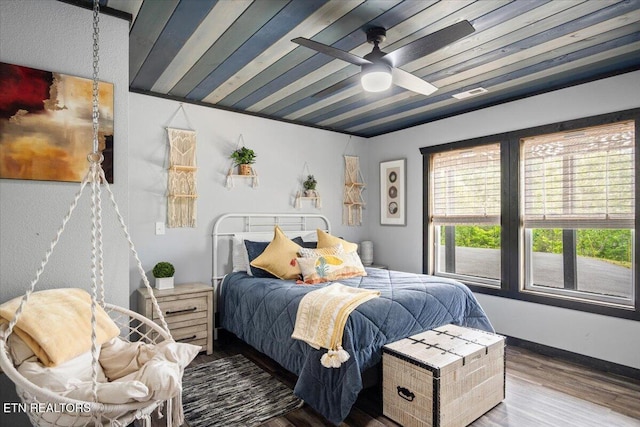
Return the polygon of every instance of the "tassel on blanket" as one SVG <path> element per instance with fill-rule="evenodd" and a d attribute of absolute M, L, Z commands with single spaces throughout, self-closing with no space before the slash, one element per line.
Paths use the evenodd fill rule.
<path fill-rule="evenodd" d="M 341 364 L 349 360 L 350 356 L 342 347 L 343 346 L 338 346 L 337 350 L 329 350 L 322 356 L 320 360 L 322 365 L 327 368 L 340 368 Z"/>
<path fill-rule="evenodd" d="M 182 393 L 178 393 L 171 401 L 168 405 L 172 407 L 172 412 L 171 417 L 168 417 L 168 421 L 171 420 L 174 427 L 179 427 L 183 425 L 185 420 L 184 421 L 184 416 L 182 400 Z"/>
<path fill-rule="evenodd" d="M 156 413 L 158 417 L 158 419 L 162 419 L 164 416 L 163 412 L 165 404 L 165 403 L 163 400 L 158 406 L 156 410 Z"/>

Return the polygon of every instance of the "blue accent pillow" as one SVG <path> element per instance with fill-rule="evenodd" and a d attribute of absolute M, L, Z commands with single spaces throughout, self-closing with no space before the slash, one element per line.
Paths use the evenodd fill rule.
<path fill-rule="evenodd" d="M 247 240 L 244 240 L 244 243 L 247 250 L 248 259 L 250 263 L 256 258 L 262 254 L 270 242 L 259 242 Z M 279 278 L 260 268 L 249 265 L 251 272 L 254 277 L 263 278 Z M 290 240 L 303 247 L 303 241 L 301 237 L 296 237 Z"/>

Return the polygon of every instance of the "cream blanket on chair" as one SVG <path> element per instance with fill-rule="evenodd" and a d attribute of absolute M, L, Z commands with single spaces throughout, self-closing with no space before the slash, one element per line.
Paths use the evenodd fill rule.
<path fill-rule="evenodd" d="M 321 357 L 322 366 L 337 368 L 351 356 L 341 347 L 343 333 L 346 322 L 351 312 L 361 304 L 380 295 L 379 291 L 355 288 L 343 285 L 339 283 L 334 283 L 323 288 L 308 293 L 301 299 L 298 309 L 292 338 L 304 341 L 314 348 L 325 348 L 329 351 Z"/>
<path fill-rule="evenodd" d="M 91 349 L 91 296 L 83 289 L 63 288 L 41 291 L 32 293 L 22 312 L 14 331 L 32 350 L 44 366 L 55 366 L 70 360 Z M 98 304 L 96 308 L 97 326 L 97 344 L 98 348 L 104 343 L 119 335 L 119 329 L 106 312 Z M 0 305 L 0 324 L 9 322 L 13 319 L 22 297 L 18 297 Z"/>

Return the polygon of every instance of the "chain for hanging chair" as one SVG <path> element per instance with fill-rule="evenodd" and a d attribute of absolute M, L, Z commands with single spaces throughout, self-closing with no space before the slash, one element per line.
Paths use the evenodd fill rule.
<path fill-rule="evenodd" d="M 122 329 L 130 328 L 125 338 L 129 339 L 135 333 L 152 343 L 162 339 L 174 341 L 145 272 L 112 191 L 107 181 L 102 165 L 104 158 L 99 148 L 99 0 L 93 0 L 92 123 L 93 130 L 92 151 L 88 154 L 89 168 L 60 226 L 18 307 L 13 318 L 8 324 L 1 343 L 4 351 L 0 355 L 0 359 L 7 374 L 16 384 L 16 388 L 27 391 L 20 396 L 36 402 L 38 393 L 50 402 L 58 397 L 63 402 L 77 402 L 38 387 L 24 379 L 13 366 L 5 366 L 6 361 L 10 362 L 8 340 L 20 318 L 28 301 L 36 286 L 78 203 L 87 184 L 91 184 L 91 316 L 92 392 L 93 402 L 90 406 L 92 413 L 90 419 L 97 425 L 102 425 L 103 415 L 113 426 L 126 425 L 134 419 L 144 419 L 147 425 L 150 421 L 150 412 L 162 406 L 161 402 L 137 402 L 130 404 L 113 405 L 99 403 L 97 394 L 98 374 L 97 320 L 96 311 L 98 305 L 125 319 L 117 325 Z M 118 221 L 136 262 L 137 269 L 145 286 L 149 291 L 153 308 L 159 325 L 129 310 L 105 303 L 103 251 L 102 203 L 101 192 L 103 185 L 106 190 Z M 137 327 L 129 326 L 132 318 L 153 332 L 143 332 Z M 167 409 L 169 423 L 171 408 L 170 404 Z M 51 425 L 62 425 L 52 421 Z M 158 338 L 151 337 L 154 332 Z"/>

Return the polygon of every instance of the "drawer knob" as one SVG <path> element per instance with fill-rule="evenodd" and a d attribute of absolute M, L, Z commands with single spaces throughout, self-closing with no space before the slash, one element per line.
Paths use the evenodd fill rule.
<path fill-rule="evenodd" d="M 412 402 L 415 398 L 415 394 L 406 388 L 399 386 L 397 386 L 397 392 L 399 396 L 406 400 Z"/>
<path fill-rule="evenodd" d="M 193 336 L 182 338 L 175 341 L 178 342 L 183 342 L 190 341 L 196 338 L 198 336 L 194 335 L 191 335 Z"/>
<path fill-rule="evenodd" d="M 177 310 L 174 311 L 168 310 L 164 313 L 169 316 L 170 315 L 174 315 L 184 313 L 193 312 L 197 310 L 197 307 L 192 307 L 187 309 Z"/>

